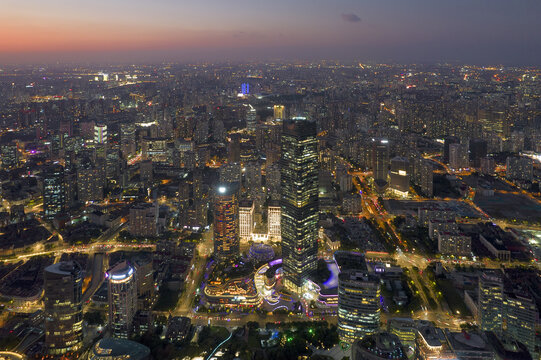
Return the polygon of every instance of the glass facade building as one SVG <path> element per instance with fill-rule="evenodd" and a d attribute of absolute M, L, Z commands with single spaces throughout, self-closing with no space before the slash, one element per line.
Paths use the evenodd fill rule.
<path fill-rule="evenodd" d="M 338 295 L 338 331 L 341 341 L 352 343 L 361 339 L 368 334 L 372 334 L 378 331 L 380 320 L 380 282 L 378 277 L 372 274 L 365 272 L 361 272 L 354 270 L 343 271 L 339 276 Z"/>
<path fill-rule="evenodd" d="M 294 118 L 283 122 L 281 162 L 281 227 L 284 282 L 285 287 L 295 293 L 300 294 L 305 281 L 316 268 L 317 264 L 318 208 L 318 153 L 316 123 L 304 118 Z"/>
<path fill-rule="evenodd" d="M 82 325 L 83 321 L 82 304 L 82 284 L 81 267 L 77 262 L 71 261 L 67 261 L 54 264 L 47 267 L 44 272 L 44 300 L 45 326 L 45 344 L 50 355 L 64 355 L 70 353 L 76 352 L 83 346 L 83 330 Z"/>
<path fill-rule="evenodd" d="M 134 316 L 137 310 L 137 283 L 135 275 L 135 269 L 126 262 L 121 262 L 108 271 L 106 275 L 108 282 L 108 291 L 109 313 L 108 319 L 110 331 L 113 337 L 126 339 L 132 334 L 133 320 Z"/>
<path fill-rule="evenodd" d="M 51 165 L 45 168 L 43 172 L 43 206 L 45 218 L 50 219 L 54 218 L 55 216 L 63 211 L 65 204 L 64 172 L 62 165 L 55 164 L 57 165 Z"/>

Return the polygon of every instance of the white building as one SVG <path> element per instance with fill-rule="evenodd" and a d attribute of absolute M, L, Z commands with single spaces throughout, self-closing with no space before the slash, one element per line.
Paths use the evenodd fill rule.
<path fill-rule="evenodd" d="M 281 210 L 280 206 L 274 205 L 268 205 L 268 233 L 271 240 L 279 240 L 281 237 Z"/>
<path fill-rule="evenodd" d="M 255 209 L 254 202 L 251 200 L 240 201 L 239 208 L 239 235 L 241 240 L 249 240 L 253 231 L 254 225 L 254 217 Z"/>

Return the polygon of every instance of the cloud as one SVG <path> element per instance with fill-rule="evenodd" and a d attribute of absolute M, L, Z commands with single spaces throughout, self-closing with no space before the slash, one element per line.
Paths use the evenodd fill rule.
<path fill-rule="evenodd" d="M 342 20 L 348 22 L 356 23 L 361 21 L 361 19 L 360 17 L 353 13 L 342 13 L 341 16 Z"/>

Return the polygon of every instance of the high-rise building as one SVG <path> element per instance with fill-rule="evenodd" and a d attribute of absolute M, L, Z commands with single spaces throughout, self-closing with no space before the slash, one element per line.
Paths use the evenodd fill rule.
<path fill-rule="evenodd" d="M 64 175 L 64 170 L 61 165 L 55 164 L 56 165 L 51 165 L 45 168 L 43 172 L 43 206 L 45 218 L 50 219 L 54 218 L 55 216 L 63 211 L 66 203 L 65 200 Z"/>
<path fill-rule="evenodd" d="M 385 139 L 373 139 L 372 146 L 372 164 L 374 183 L 377 192 L 384 192 L 388 185 L 389 154 L 389 141 Z"/>
<path fill-rule="evenodd" d="M 444 139 L 444 147 L 443 162 L 447 164 L 449 163 L 450 157 L 450 146 L 451 144 L 460 143 L 460 139 L 457 137 L 453 136 L 449 136 Z"/>
<path fill-rule="evenodd" d="M 17 145 L 14 143 L 10 143 L 8 144 L 4 144 L 0 145 L 0 153 L 1 169 L 9 169 L 17 167 L 19 159 Z"/>
<path fill-rule="evenodd" d="M 141 203 L 130 208 L 129 217 L 129 232 L 132 236 L 141 237 L 154 237 L 158 235 L 158 208 L 157 204 Z"/>
<path fill-rule="evenodd" d="M 361 339 L 366 335 L 374 333 L 379 329 L 380 317 L 380 281 L 378 277 L 365 271 L 350 270 L 339 273 L 338 296 L 338 330 L 341 341 L 352 343 Z"/>
<path fill-rule="evenodd" d="M 129 123 L 125 124 L 121 124 L 120 129 L 120 149 L 122 157 L 126 159 L 127 157 L 136 153 L 136 129 L 134 124 Z"/>
<path fill-rule="evenodd" d="M 449 164 L 452 169 L 461 169 L 469 167 L 468 150 L 466 144 L 457 143 L 449 144 Z"/>
<path fill-rule="evenodd" d="M 253 230 L 254 224 L 255 218 L 254 220 L 255 211 L 254 202 L 251 200 L 242 200 L 239 204 L 239 235 L 241 240 L 250 240 Z"/>
<path fill-rule="evenodd" d="M 273 108 L 273 114 L 274 120 L 280 119 L 284 119 L 285 115 L 285 106 L 283 105 L 274 105 Z"/>
<path fill-rule="evenodd" d="M 251 132 L 254 132 L 256 129 L 257 120 L 256 114 L 257 116 L 256 109 L 251 105 L 249 105 L 249 108 L 246 114 L 246 129 Z"/>
<path fill-rule="evenodd" d="M 495 171 L 495 161 L 493 157 L 491 156 L 487 156 L 480 159 L 480 169 L 482 174 L 487 175 L 494 175 Z"/>
<path fill-rule="evenodd" d="M 506 159 L 506 178 L 512 180 L 519 180 L 532 181 L 533 177 L 533 160 L 530 158 L 522 156 L 511 156 Z"/>
<path fill-rule="evenodd" d="M 82 282 L 81 267 L 77 262 L 71 261 L 67 261 L 54 264 L 45 268 L 44 273 L 44 296 L 43 300 L 44 304 L 45 322 L 45 343 L 48 353 L 56 356 L 79 351 L 83 344 L 83 323 L 82 300 Z"/>
<path fill-rule="evenodd" d="M 127 339 L 132 332 L 133 319 L 137 309 L 137 284 L 135 271 L 133 267 L 124 261 L 116 265 L 107 272 L 108 288 L 109 315 L 108 317 L 109 329 L 113 337 Z"/>
<path fill-rule="evenodd" d="M 219 170 L 219 174 L 220 182 L 229 183 L 235 182 L 240 183 L 241 181 L 241 167 L 240 163 L 233 163 L 229 162 L 220 166 Z"/>
<path fill-rule="evenodd" d="M 94 126 L 94 142 L 98 144 L 106 144 L 107 142 L 107 138 L 108 134 L 107 129 L 107 125 L 103 124 L 97 124 L 95 125 Z"/>
<path fill-rule="evenodd" d="M 281 161 L 281 226 L 284 284 L 286 288 L 295 293 L 301 293 L 304 283 L 317 266 L 317 243 L 319 214 L 318 203 L 318 156 L 316 123 L 305 118 L 294 118 L 283 122 Z"/>
<path fill-rule="evenodd" d="M 470 163 L 472 167 L 477 168 L 481 167 L 481 161 L 487 154 L 487 141 L 482 139 L 472 139 L 469 143 L 469 157 Z"/>
<path fill-rule="evenodd" d="M 271 240 L 275 241 L 281 238 L 281 209 L 279 204 L 274 203 L 270 203 L 267 210 L 268 212 L 267 220 L 268 222 L 268 233 Z"/>
<path fill-rule="evenodd" d="M 533 358 L 535 358 L 536 330 L 536 324 L 538 316 L 538 313 L 536 304 L 532 297 L 526 294 L 510 292 L 505 294 L 504 303 L 504 320 L 505 334 L 512 337 L 514 340 L 522 342 L 528 349 Z"/>
<path fill-rule="evenodd" d="M 501 335 L 502 327 L 503 297 L 503 280 L 500 274 L 494 271 L 487 271 L 482 274 L 479 279 L 478 312 L 478 320 L 480 328 L 485 331 L 492 331 Z"/>
<path fill-rule="evenodd" d="M 221 260 L 230 259 L 238 255 L 240 250 L 239 237 L 239 214 L 238 187 L 238 183 L 222 183 L 217 186 L 214 197 L 214 222 L 213 226 L 214 234 L 214 250 L 215 256 Z"/>
<path fill-rule="evenodd" d="M 390 188 L 398 194 L 403 196 L 407 196 L 409 191 L 409 185 L 410 181 L 409 176 L 409 164 L 407 159 L 402 157 L 396 157 L 391 160 L 390 183 Z"/>
<path fill-rule="evenodd" d="M 92 167 L 88 168 L 81 168 L 77 170 L 77 191 L 79 202 L 96 201 L 101 201 L 103 198 L 103 189 L 104 179 L 102 178 L 103 172 L 97 167 Z"/>

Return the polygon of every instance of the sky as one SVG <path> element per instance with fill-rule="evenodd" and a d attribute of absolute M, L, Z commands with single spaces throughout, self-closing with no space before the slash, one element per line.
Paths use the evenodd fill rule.
<path fill-rule="evenodd" d="M 0 63 L 75 62 L 79 61 L 98 62 L 195 61 L 311 60 L 330 59 L 353 61 L 402 62 L 458 62 L 482 64 L 541 65 L 541 0 L 535 0 L 257 0 L 0 0 Z"/>

